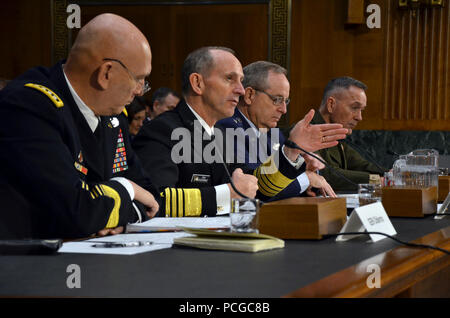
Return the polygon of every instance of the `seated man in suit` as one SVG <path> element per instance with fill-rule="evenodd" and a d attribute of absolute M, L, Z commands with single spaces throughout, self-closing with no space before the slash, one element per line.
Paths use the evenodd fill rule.
<path fill-rule="evenodd" d="M 84 237 L 97 232 L 101 235 L 119 233 L 126 224 L 153 216 L 160 207 L 154 196 L 158 194 L 143 170 L 129 143 L 128 125 L 122 112 L 135 96 L 143 93 L 148 85 L 145 80 L 151 70 L 151 52 L 149 44 L 144 35 L 129 21 L 116 15 L 103 14 L 94 18 L 81 29 L 66 61 L 61 61 L 51 68 L 37 67 L 28 71 L 11 82 L 0 94 L 0 201 L 2 205 L 0 213 L 0 237 L 5 238 L 71 238 Z M 135 203 L 144 205 L 146 209 L 136 209 Z"/>
<path fill-rule="evenodd" d="M 147 117 L 147 121 L 157 117 L 159 115 L 164 112 L 174 109 L 180 101 L 180 97 L 178 93 L 171 89 L 167 87 L 160 87 L 153 93 L 150 100 L 149 95 L 139 97 L 145 105 Z"/>
<path fill-rule="evenodd" d="M 350 133 L 362 119 L 362 113 L 365 109 L 367 105 L 367 98 L 365 92 L 367 87 L 364 83 L 349 77 L 340 77 L 331 80 L 325 88 L 321 104 L 312 121 L 314 124 L 333 123 L 341 123 Z M 381 177 L 388 170 L 366 160 L 355 150 L 345 142 L 339 142 L 338 145 L 327 149 L 323 149 L 318 152 L 323 158 L 333 169 L 338 171 L 341 175 L 336 174 L 329 168 L 322 169 L 321 173 L 336 191 L 352 191 L 357 190 L 357 184 L 362 183 L 377 183 L 381 182 Z"/>
<path fill-rule="evenodd" d="M 226 128 L 242 128 L 240 132 L 244 133 L 245 138 L 236 138 L 235 149 L 236 154 L 243 152 L 245 156 L 245 163 L 253 168 L 265 161 L 274 149 L 284 144 L 285 137 L 276 126 L 282 115 L 286 113 L 289 100 L 290 85 L 286 76 L 288 72 L 282 66 L 266 61 L 259 61 L 248 65 L 243 69 L 244 75 L 243 85 L 245 92 L 236 108 L 233 116 L 219 121 L 218 124 Z M 316 173 L 317 168 L 324 168 L 323 163 L 318 167 L 306 167 L 306 171 L 298 176 L 296 180 L 277 195 L 273 200 L 297 196 L 308 190 L 308 194 L 312 196 L 316 195 L 310 188 L 318 189 L 325 196 L 336 197 L 334 191 L 324 178 Z M 253 161 L 249 155 L 252 147 L 260 145 L 254 149 L 257 155 Z M 265 151 L 260 151 L 261 147 Z"/>
<path fill-rule="evenodd" d="M 211 216 L 229 212 L 230 198 L 238 198 L 240 193 L 248 197 L 257 197 L 266 200 L 276 195 L 305 170 L 305 160 L 312 160 L 296 149 L 283 146 L 264 163 L 252 171 L 246 170 L 244 165 L 225 164 L 224 153 L 219 145 L 225 145 L 222 134 L 214 126 L 218 120 L 232 116 L 240 98 L 244 93 L 242 83 L 243 73 L 241 64 L 231 49 L 220 47 L 205 47 L 197 50 L 188 55 L 182 67 L 182 90 L 184 99 L 173 111 L 169 111 L 146 123 L 133 141 L 133 146 L 154 183 L 162 192 L 164 206 L 159 215 L 175 217 L 180 216 Z M 305 149 L 314 151 L 337 144 L 337 140 L 345 137 L 347 131 L 339 124 L 309 125 L 315 111 L 311 110 L 308 114 L 291 132 L 289 139 Z M 227 172 L 225 165 L 232 171 L 231 177 Z M 235 188 L 229 183 L 232 178 Z"/>

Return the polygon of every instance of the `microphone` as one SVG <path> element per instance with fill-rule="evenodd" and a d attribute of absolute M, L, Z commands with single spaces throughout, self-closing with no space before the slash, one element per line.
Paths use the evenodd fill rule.
<path fill-rule="evenodd" d="M 394 155 L 398 157 L 401 155 L 395 152 L 396 151 L 387 150 L 386 153 L 392 155 Z"/>
<path fill-rule="evenodd" d="M 358 184 L 352 181 L 338 171 L 336 169 L 320 158 L 312 153 L 307 151 L 300 147 L 295 143 L 288 139 L 287 138 L 284 144 L 284 145 L 290 148 L 296 149 L 301 151 L 318 160 L 326 166 L 332 172 L 336 175 L 342 178 L 349 183 L 357 187 L 359 185 Z"/>
<path fill-rule="evenodd" d="M 243 198 L 247 199 L 251 199 L 249 197 L 241 193 L 235 186 L 230 173 L 224 159 L 223 155 L 218 148 L 219 147 L 215 147 L 215 148 L 219 153 L 221 160 L 222 158 L 221 163 L 222 163 L 227 175 L 228 175 L 230 182 L 230 184 L 233 189 L 237 194 Z M 213 133 L 211 136 L 211 141 L 215 143 L 215 136 Z M 215 144 L 216 146 L 218 145 L 216 144 Z"/>
<path fill-rule="evenodd" d="M 342 141 L 346 143 L 350 146 L 355 148 L 360 152 L 364 153 L 367 159 L 381 170 L 383 171 L 386 170 L 385 168 L 380 166 L 372 156 L 365 150 L 361 148 L 352 142 L 348 140 L 344 140 Z M 389 154 L 389 151 L 388 152 Z"/>

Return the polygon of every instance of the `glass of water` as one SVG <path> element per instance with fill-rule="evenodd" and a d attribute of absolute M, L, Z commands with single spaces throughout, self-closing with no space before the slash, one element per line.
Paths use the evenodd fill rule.
<path fill-rule="evenodd" d="M 358 191 L 359 205 L 362 206 L 373 203 L 377 202 L 381 202 L 382 195 L 381 184 L 359 184 L 358 187 Z"/>
<path fill-rule="evenodd" d="M 260 201 L 257 199 L 245 199 L 231 199 L 231 205 L 230 222 L 231 226 L 230 230 L 233 232 L 246 233 L 258 233 L 258 215 L 260 207 Z"/>

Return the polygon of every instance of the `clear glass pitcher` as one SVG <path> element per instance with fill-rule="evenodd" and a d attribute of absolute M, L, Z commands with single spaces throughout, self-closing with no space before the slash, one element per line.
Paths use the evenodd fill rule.
<path fill-rule="evenodd" d="M 394 186 L 400 186 L 424 188 L 434 186 L 438 186 L 439 165 L 438 164 L 439 152 L 433 149 L 417 149 L 405 155 L 400 156 L 400 158 L 394 162 L 393 168 L 394 182 Z"/>

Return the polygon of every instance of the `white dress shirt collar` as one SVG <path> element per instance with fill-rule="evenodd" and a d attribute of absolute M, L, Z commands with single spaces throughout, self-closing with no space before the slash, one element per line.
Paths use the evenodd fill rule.
<path fill-rule="evenodd" d="M 94 114 L 94 113 L 82 100 L 78 95 L 70 83 L 66 75 L 63 70 L 64 77 L 74 100 L 80 111 L 83 115 L 93 133 L 97 127 L 99 123 L 100 118 Z"/>
<path fill-rule="evenodd" d="M 212 126 L 210 127 L 202 117 L 196 113 L 192 107 L 188 104 L 186 102 L 186 104 L 193 113 L 202 126 L 208 134 L 210 136 L 214 135 L 214 126 Z"/>
<path fill-rule="evenodd" d="M 261 134 L 261 131 L 253 124 L 254 123 L 250 121 L 239 109 L 237 109 L 239 112 L 246 120 L 250 126 L 254 131 L 257 137 L 259 138 Z"/>

